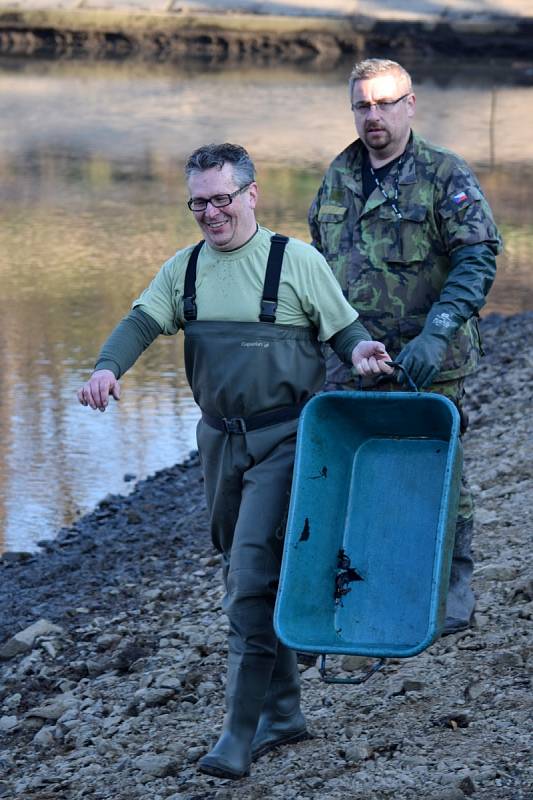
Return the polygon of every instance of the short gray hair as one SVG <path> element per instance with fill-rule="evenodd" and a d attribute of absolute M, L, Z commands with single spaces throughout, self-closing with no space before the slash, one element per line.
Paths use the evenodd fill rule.
<path fill-rule="evenodd" d="M 255 181 L 255 167 L 248 153 L 242 146 L 229 143 L 211 144 L 200 146 L 190 155 L 185 164 L 185 172 L 187 180 L 195 172 L 200 172 L 214 168 L 222 169 L 227 162 L 233 169 L 233 175 L 236 183 L 243 186 Z"/>
<path fill-rule="evenodd" d="M 398 63 L 389 59 L 369 58 L 356 63 L 353 68 L 349 78 L 349 87 L 350 97 L 352 97 L 354 85 L 357 81 L 372 78 L 386 73 L 393 72 L 399 77 L 403 78 L 406 83 L 409 93 L 412 89 L 411 75 Z"/>

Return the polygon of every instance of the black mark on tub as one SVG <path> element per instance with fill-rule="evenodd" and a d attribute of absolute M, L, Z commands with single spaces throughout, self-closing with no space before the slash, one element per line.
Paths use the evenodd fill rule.
<path fill-rule="evenodd" d="M 310 477 L 311 480 L 319 479 L 323 478 L 327 478 L 328 473 L 328 469 L 327 466 L 323 466 L 319 475 L 311 476 Z"/>
<path fill-rule="evenodd" d="M 305 521 L 304 526 L 300 535 L 299 542 L 303 542 L 308 540 L 310 536 L 310 527 L 308 518 L 305 518 Z"/>
<path fill-rule="evenodd" d="M 342 548 L 338 551 L 337 562 L 337 570 L 335 578 L 335 586 L 334 595 L 335 603 L 342 605 L 342 597 L 351 591 L 350 583 L 357 581 L 364 581 L 363 577 L 351 566 L 350 558 Z"/>

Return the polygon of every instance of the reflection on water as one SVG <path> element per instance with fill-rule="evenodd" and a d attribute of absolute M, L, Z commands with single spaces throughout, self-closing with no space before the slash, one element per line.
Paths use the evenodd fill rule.
<path fill-rule="evenodd" d="M 89 373 L 103 339 L 163 261 L 179 247 L 199 237 L 184 201 L 182 160 L 199 143 L 211 140 L 240 141 L 250 149 L 258 167 L 261 192 L 259 219 L 269 227 L 307 239 L 306 212 L 327 161 L 353 137 L 351 116 L 346 107 L 345 70 L 322 74 L 284 70 L 185 73 L 166 67 L 25 64 L 18 71 L 0 70 L 0 95 L 4 124 L 0 131 L 0 264 L 1 292 L 0 523 L 4 535 L 0 548 L 29 549 L 110 492 L 127 492 L 126 473 L 141 477 L 183 458 L 193 446 L 197 413 L 185 381 L 180 337 L 161 338 L 123 380 L 123 399 L 104 414 L 91 413 L 75 402 L 75 391 Z M 533 191 L 532 142 L 523 135 L 533 121 L 533 88 L 503 85 L 498 78 L 468 80 L 437 72 L 430 78 L 419 72 L 417 131 L 461 153 L 476 167 L 506 239 L 506 250 L 487 309 L 510 313 L 532 307 L 533 288 L 528 259 L 533 245 Z"/>

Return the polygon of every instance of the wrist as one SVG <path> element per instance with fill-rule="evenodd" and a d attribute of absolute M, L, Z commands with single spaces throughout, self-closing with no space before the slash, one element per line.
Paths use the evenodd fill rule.
<path fill-rule="evenodd" d="M 424 332 L 431 336 L 445 339 L 449 341 L 454 335 L 460 326 L 462 322 L 452 311 L 446 308 L 434 308 L 428 315 L 424 328 Z"/>
<path fill-rule="evenodd" d="M 97 362 L 92 373 L 96 372 L 107 371 L 113 374 L 114 378 L 118 380 L 120 376 L 120 370 L 119 365 L 115 362 L 107 359 Z"/>

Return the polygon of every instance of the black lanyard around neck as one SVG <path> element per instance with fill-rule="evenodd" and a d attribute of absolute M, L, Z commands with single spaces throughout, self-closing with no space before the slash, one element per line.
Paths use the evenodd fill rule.
<path fill-rule="evenodd" d="M 381 181 L 373 168 L 369 158 L 368 164 L 371 174 L 377 187 L 380 191 L 387 202 L 389 202 L 398 219 L 401 220 L 403 216 L 397 204 L 399 193 L 399 182 L 401 169 L 405 160 L 406 152 L 404 152 L 398 161 L 393 184 L 393 189 L 392 194 L 389 195 L 386 191 Z"/>

